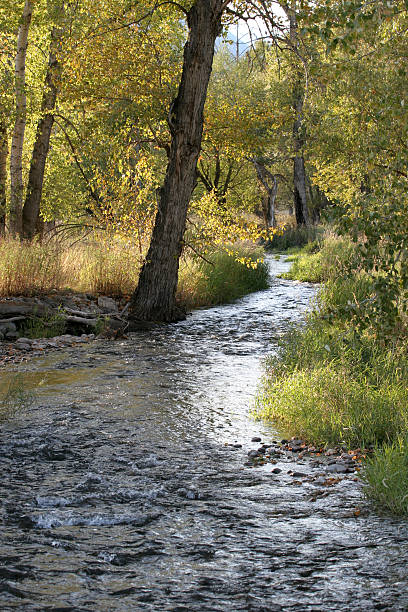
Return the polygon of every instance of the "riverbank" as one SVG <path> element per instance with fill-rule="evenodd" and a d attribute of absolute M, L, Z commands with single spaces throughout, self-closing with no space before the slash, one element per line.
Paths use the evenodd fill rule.
<path fill-rule="evenodd" d="M 364 492 L 379 508 L 398 514 L 408 514 L 408 459 L 407 433 L 408 429 L 408 364 L 406 338 L 401 330 L 385 341 L 370 328 L 358 329 L 354 315 L 363 309 L 365 301 L 371 299 L 371 277 L 359 269 L 357 251 L 351 242 L 331 236 L 316 252 L 306 251 L 295 257 L 293 266 L 285 278 L 325 282 L 319 292 L 313 309 L 302 326 L 291 329 L 281 340 L 279 354 L 267 359 L 264 386 L 258 398 L 257 413 L 260 417 L 277 423 L 293 435 L 304 438 L 313 444 L 330 446 L 341 445 L 347 449 L 360 448 L 372 450 L 367 456 L 362 476 L 367 485 Z"/>
<path fill-rule="evenodd" d="M 127 319 L 130 298 L 128 294 L 134 282 L 134 269 L 139 265 L 136 260 L 123 262 L 114 251 L 111 255 L 113 263 L 108 258 L 100 259 L 100 249 L 86 251 L 89 259 L 87 265 L 97 273 L 88 287 L 96 292 L 76 292 L 69 289 L 61 290 L 62 279 L 83 286 L 86 270 L 67 268 L 58 278 L 58 271 L 63 265 L 63 256 L 61 252 L 36 244 L 22 246 L 20 252 L 13 240 L 0 242 L 6 256 L 0 263 L 0 286 L 5 294 L 0 300 L 0 365 L 25 360 L 32 354 L 36 355 L 41 351 L 62 348 L 76 343 L 87 342 L 97 337 L 117 339 L 130 329 Z M 179 304 L 185 311 L 229 302 L 255 291 L 266 289 L 268 285 L 268 270 L 263 261 L 263 251 L 256 246 L 242 244 L 214 250 L 203 259 L 198 256 L 182 258 L 177 297 Z M 102 288 L 111 290 L 105 295 L 101 293 Z M 112 276 L 112 265 L 117 274 Z M 125 267 L 119 269 L 119 262 Z"/>

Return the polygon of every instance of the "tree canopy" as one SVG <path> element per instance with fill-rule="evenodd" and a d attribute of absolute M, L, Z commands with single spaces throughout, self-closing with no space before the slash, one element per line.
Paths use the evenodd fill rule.
<path fill-rule="evenodd" d="M 45 223 L 78 231 L 94 227 L 121 234 L 139 245 L 140 254 L 146 255 L 170 167 L 177 178 L 184 158 L 171 161 L 177 139 L 205 102 L 203 121 L 193 155 L 191 189 L 176 252 L 190 247 L 203 252 L 209 244 L 249 236 L 267 237 L 270 227 L 295 215 L 295 224 L 313 224 L 324 214 L 360 240 L 367 265 L 382 269 L 374 308 L 392 310 L 402 285 L 406 288 L 407 217 L 406 212 L 407 151 L 407 2 L 362 1 L 325 2 L 256 0 L 161 3 L 150 0 L 131 2 L 124 0 L 21 0 L 3 3 L 0 12 L 0 229 L 30 240 L 41 233 Z M 209 51 L 208 90 L 205 82 L 199 105 L 192 104 L 190 117 L 178 116 L 180 98 L 204 60 L 197 50 L 189 75 L 185 73 L 197 13 L 209 6 L 218 16 L 213 42 L 209 31 L 201 32 L 203 45 L 215 46 L 214 62 Z M 234 45 L 235 23 L 248 26 L 247 43 Z"/>

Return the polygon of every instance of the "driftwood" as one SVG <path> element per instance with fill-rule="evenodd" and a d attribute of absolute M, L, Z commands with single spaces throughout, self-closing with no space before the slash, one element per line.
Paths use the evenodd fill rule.
<path fill-rule="evenodd" d="M 63 312 L 65 312 L 71 315 L 84 318 L 87 319 L 92 319 L 99 316 L 99 314 L 97 313 L 88 312 L 77 310 L 72 309 L 68 307 L 63 307 Z"/>
<path fill-rule="evenodd" d="M 9 318 L 1 319 L 0 320 L 0 325 L 4 323 L 8 323 L 18 321 L 27 319 L 26 318 L 26 316 L 22 316 L 24 315 L 20 316 L 17 316 Z"/>

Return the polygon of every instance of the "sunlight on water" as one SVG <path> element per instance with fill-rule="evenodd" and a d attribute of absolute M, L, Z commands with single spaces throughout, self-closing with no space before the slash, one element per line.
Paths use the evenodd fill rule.
<path fill-rule="evenodd" d="M 34 394 L 33 403 L 8 417 L 1 430 L 0 462 L 3 476 L 0 487 L 3 504 L 0 555 L 4 577 L 0 591 L 1 610 L 43 610 L 47 609 L 96 610 L 185 610 L 189 611 L 407 609 L 406 566 L 408 559 L 408 529 L 404 523 L 363 513 L 357 521 L 352 510 L 362 503 L 360 486 L 350 479 L 310 501 L 317 489 L 310 484 L 295 486 L 286 463 L 278 477 L 271 472 L 271 466 L 255 469 L 247 465 L 247 451 L 257 447 L 250 441 L 254 435 L 270 443 L 279 433 L 248 416 L 262 370 L 261 358 L 276 349 L 276 339 L 305 310 L 316 288 L 273 278 L 269 290 L 250 295 L 235 304 L 197 311 L 184 322 L 133 335 L 124 341 L 100 341 L 37 358 L 19 366 L 25 391 Z M 288 269 L 284 261 L 270 260 L 275 273 Z M 0 383 L 16 373 L 1 372 Z M 301 470 L 314 469 L 305 462 Z"/>

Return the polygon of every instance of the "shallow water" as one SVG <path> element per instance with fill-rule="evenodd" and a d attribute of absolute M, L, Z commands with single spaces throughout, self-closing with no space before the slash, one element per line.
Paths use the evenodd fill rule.
<path fill-rule="evenodd" d="M 261 358 L 275 349 L 277 339 L 290 322 L 298 320 L 315 291 L 312 286 L 272 278 L 271 289 L 248 296 L 234 304 L 196 312 L 184 322 L 132 335 L 127 341 L 102 341 L 37 358 L 15 369 L 23 374 L 26 389 L 35 389 L 35 404 L 10 416 L 0 429 L 1 500 L 0 610 L 183 610 L 187 611 L 360 610 L 408 610 L 408 523 L 378 516 L 364 502 L 360 484 L 349 476 L 328 490 L 318 490 L 312 483 L 294 484 L 289 462 L 278 464 L 283 472 L 274 476 L 271 465 L 255 468 L 245 465 L 248 450 L 258 447 L 250 439 L 257 434 L 266 442 L 278 439 L 278 433 L 248 416 L 261 372 Z M 284 261 L 270 260 L 273 274 L 288 269 Z M 310 473 L 317 469 L 306 460 L 295 468 Z"/>

